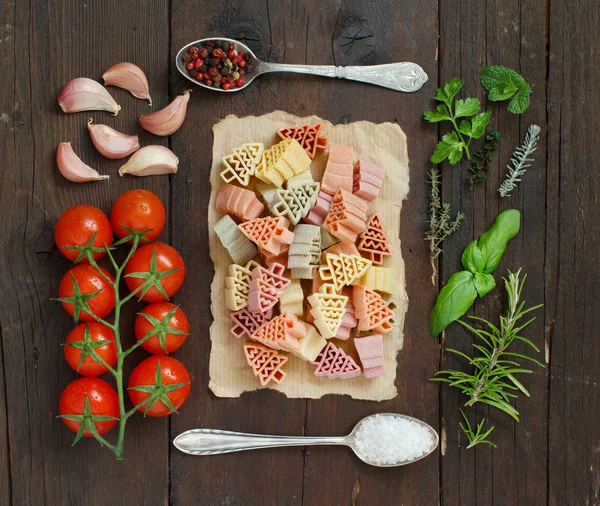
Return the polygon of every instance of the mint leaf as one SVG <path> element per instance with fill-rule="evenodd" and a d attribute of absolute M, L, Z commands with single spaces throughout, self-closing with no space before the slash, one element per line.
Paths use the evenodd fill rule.
<path fill-rule="evenodd" d="M 443 88 L 438 88 L 435 95 L 435 100 L 445 103 L 448 107 L 451 107 L 451 103 L 456 94 L 459 92 L 463 85 L 463 81 L 457 78 L 453 78 L 452 80 L 444 84 Z"/>
<path fill-rule="evenodd" d="M 425 120 L 433 123 L 452 119 L 447 108 L 445 105 L 439 104 L 435 110 L 425 111 L 424 116 Z"/>
<path fill-rule="evenodd" d="M 474 115 L 478 112 L 480 107 L 480 101 L 476 98 L 468 98 L 456 100 L 455 105 L 455 118 L 465 117 Z"/>
<path fill-rule="evenodd" d="M 470 136 L 473 138 L 479 138 L 484 135 L 487 126 L 491 115 L 491 111 L 488 111 L 478 114 L 471 119 L 472 127 L 472 132 Z"/>
<path fill-rule="evenodd" d="M 464 145 L 458 136 L 456 132 L 451 132 L 444 135 L 436 147 L 436 148 L 429 160 L 433 163 L 438 164 L 447 158 L 452 165 L 456 164 L 462 157 L 462 152 Z"/>
<path fill-rule="evenodd" d="M 530 101 L 530 97 L 531 91 L 530 86 L 525 82 L 524 85 L 521 89 L 513 98 L 509 104 L 508 111 L 514 114 L 521 114 L 528 108 Z"/>
<path fill-rule="evenodd" d="M 519 114 L 525 111 L 529 104 L 530 87 L 520 74 L 511 69 L 501 66 L 488 66 L 482 72 L 480 78 L 481 84 L 488 92 L 488 99 L 491 101 L 501 101 L 513 98 L 509 106 L 509 112 Z"/>

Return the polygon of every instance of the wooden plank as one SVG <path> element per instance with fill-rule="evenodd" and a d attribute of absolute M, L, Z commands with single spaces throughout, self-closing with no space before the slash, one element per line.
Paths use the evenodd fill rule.
<path fill-rule="evenodd" d="M 123 109 L 116 119 L 105 113 L 64 115 L 57 106 L 56 97 L 63 84 L 73 77 L 86 76 L 97 80 L 107 67 L 120 61 L 136 61 L 148 74 L 156 108 L 167 103 L 168 13 L 163 2 L 138 2 L 127 7 L 136 16 L 123 16 L 121 2 L 77 3 L 56 1 L 40 3 L 2 2 L 3 36 L 2 47 L 5 69 L 1 75 L 2 110 L 3 180 L 0 188 L 4 214 L 0 228 L 4 259 L 10 259 L 10 268 L 4 263 L 0 275 L 6 296 L 2 297 L 2 331 L 7 403 L 7 418 L 10 452 L 12 499 L 13 504 L 66 504 L 115 503 L 166 504 L 168 499 L 167 450 L 167 422 L 163 420 L 142 421 L 138 416 L 131 420 L 126 443 L 126 464 L 116 463 L 113 455 L 93 441 L 82 441 L 77 448 L 70 448 L 73 435 L 56 419 L 59 392 L 77 376 L 66 364 L 60 344 L 74 324 L 56 303 L 47 300 L 57 294 L 59 280 L 69 264 L 53 251 L 53 224 L 61 212 L 74 203 L 90 203 L 108 211 L 111 202 L 127 188 L 142 187 L 154 190 L 168 203 L 168 179 L 162 178 L 139 180 L 115 177 L 120 162 L 103 159 L 93 148 L 85 127 L 88 116 L 128 133 L 138 132 L 137 117 L 148 110 L 147 103 L 136 99 L 123 90 L 110 90 Z M 54 152 L 59 141 L 71 141 L 77 153 L 89 164 L 114 176 L 109 182 L 77 185 L 64 180 L 55 167 Z M 139 135 L 143 145 L 158 140 L 146 133 Z M 127 324 L 131 325 L 135 307 L 129 307 Z M 139 485 L 143 474 L 144 486 Z"/>
<path fill-rule="evenodd" d="M 171 140 L 172 148 L 180 159 L 180 171 L 172 180 L 172 203 L 170 212 L 172 229 L 172 244 L 180 251 L 187 263 L 186 281 L 177 296 L 191 323 L 192 334 L 185 346 L 176 356 L 180 356 L 194 380 L 189 400 L 178 416 L 171 419 L 171 439 L 184 430 L 196 427 L 209 427 L 243 431 L 282 434 L 302 434 L 305 417 L 305 400 L 290 400 L 274 392 L 249 393 L 238 399 L 218 399 L 207 389 L 210 345 L 208 329 L 212 320 L 209 297 L 213 271 L 207 244 L 208 235 L 206 213 L 210 191 L 209 178 L 212 150 L 212 125 L 232 112 L 240 116 L 265 113 L 298 101 L 316 101 L 317 87 L 310 94 L 303 93 L 308 83 L 280 86 L 280 76 L 270 76 L 261 79 L 242 93 L 228 94 L 214 93 L 195 86 L 188 108 L 188 120 Z M 186 456 L 172 447 L 170 457 L 170 502 L 176 505 L 199 504 L 273 504 L 300 505 L 302 500 L 302 449 L 275 449 L 206 458 Z M 179 28 L 172 32 L 172 55 L 190 41 L 215 34 L 219 34 L 245 40 L 260 58 L 276 59 L 282 48 L 280 34 L 270 31 L 279 21 L 275 18 L 282 17 L 289 21 L 293 13 L 265 2 L 254 2 L 250 5 L 214 3 L 209 5 L 189 0 L 172 2 L 172 26 Z M 172 95 L 190 87 L 171 64 Z"/>
<path fill-rule="evenodd" d="M 409 299 L 404 348 L 398 355 L 398 395 L 393 401 L 376 403 L 354 401 L 346 397 L 330 396 L 308 403 L 306 435 L 331 435 L 348 433 L 359 419 L 374 412 L 400 412 L 421 418 L 438 428 L 437 387 L 427 381 L 437 368 L 438 343 L 428 337 L 427 315 L 434 298 L 434 287 L 428 282 L 429 264 L 426 244 L 422 239 L 421 213 L 426 203 L 426 189 L 422 177 L 426 170 L 426 140 L 433 144 L 436 134 L 422 123 L 421 116 L 436 86 L 437 74 L 435 25 L 437 6 L 434 2 L 421 2 L 418 8 L 409 3 L 399 6 L 397 2 L 383 1 L 366 8 L 362 1 L 346 1 L 315 18 L 310 4 L 295 14 L 294 23 L 301 25 L 306 16 L 310 36 L 305 50 L 308 62 L 318 64 L 359 65 L 401 61 L 415 61 L 424 67 L 430 79 L 422 91 L 415 94 L 402 94 L 381 88 L 342 81 L 317 81 L 320 99 L 318 103 L 306 100 L 315 109 L 298 108 L 298 113 L 314 112 L 334 122 L 345 123 L 364 119 L 375 122 L 397 121 L 408 135 L 411 170 L 411 191 L 402 211 L 401 226 L 402 253 L 406 262 L 406 274 Z M 435 455 L 407 468 L 383 470 L 371 468 L 358 460 L 345 448 L 307 448 L 304 469 L 304 504 L 436 504 L 438 500 L 438 463 Z M 284 62 L 302 61 L 303 52 L 290 42 L 297 39 L 287 36 Z M 279 39 L 298 31 L 284 17 L 273 25 L 280 31 Z M 289 81 L 285 85 L 304 86 L 304 94 L 312 92 L 311 84 L 299 80 Z M 333 55 L 322 50 L 333 40 Z M 295 104 L 289 104 L 288 110 L 295 112 Z"/>
<path fill-rule="evenodd" d="M 597 60 L 600 43 L 598 29 L 600 14 L 597 2 L 550 2 L 549 24 L 548 131 L 548 166 L 546 280 L 546 332 L 549 343 L 550 366 L 549 409 L 549 504 L 600 504 L 600 463 L 598 456 L 599 425 L 596 421 L 600 410 L 600 366 L 598 359 L 600 348 L 597 332 L 600 322 L 598 303 L 600 295 L 597 282 L 600 275 L 597 254 L 600 247 L 598 195 L 600 191 L 600 177 L 596 168 L 600 151 L 596 142 L 597 126 L 588 117 L 600 108 L 600 97 L 596 84 L 600 76 L 599 66 L 589 63 Z"/>
<path fill-rule="evenodd" d="M 460 267 L 460 256 L 467 243 L 488 229 L 498 213 L 510 207 L 518 208 L 522 213 L 521 233 L 511 242 L 496 274 L 497 288 L 483 300 L 477 300 L 471 313 L 494 320 L 506 306 L 501 276 L 505 276 L 508 268 L 514 271 L 521 265 L 529 277 L 523 297 L 531 304 L 543 302 L 544 263 L 538 260 L 543 254 L 546 237 L 544 224 L 545 200 L 541 197 L 545 190 L 545 137 L 540 141 L 535 164 L 511 199 L 499 199 L 497 191 L 513 149 L 521 143 L 530 123 L 545 124 L 545 78 L 546 72 L 545 43 L 542 37 L 528 37 L 545 31 L 545 6 L 537 2 L 510 2 L 499 5 L 455 1 L 443 6 L 441 10 L 441 83 L 457 75 L 465 81 L 463 96 L 477 96 L 485 106 L 485 93 L 479 83 L 479 72 L 488 64 L 505 65 L 523 73 L 533 88 L 532 104 L 526 113 L 519 117 L 506 112 L 506 104 L 486 104 L 493 112 L 490 125 L 501 132 L 502 141 L 486 186 L 480 184 L 472 192 L 465 182 L 468 165 L 466 161 L 444 172 L 444 200 L 451 201 L 455 210 L 463 210 L 467 216 L 462 229 L 446 244 L 443 262 L 443 282 Z M 442 395 L 443 414 L 447 444 L 442 467 L 442 504 L 491 504 L 494 497 L 502 496 L 509 504 L 544 504 L 547 479 L 546 433 L 547 415 L 546 372 L 539 370 L 523 381 L 533 394 L 531 399 L 519 399 L 516 404 L 522 419 L 521 424 L 515 424 L 497 410 L 479 406 L 469 415 L 472 423 L 484 417 L 496 427 L 493 438 L 499 449 L 481 446 L 467 451 L 465 438 L 458 426 L 460 419 L 459 409 L 465 400 L 458 390 L 444 387 Z M 472 337 L 454 324 L 447 330 L 445 345 L 471 354 Z M 537 320 L 526 333 L 542 347 L 543 320 L 541 311 Z M 467 364 L 447 353 L 443 360 L 443 367 L 464 369 Z"/>

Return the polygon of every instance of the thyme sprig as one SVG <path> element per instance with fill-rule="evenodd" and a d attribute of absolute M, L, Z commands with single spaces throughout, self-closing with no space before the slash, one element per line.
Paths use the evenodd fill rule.
<path fill-rule="evenodd" d="M 510 164 L 506 166 L 508 170 L 504 180 L 498 190 L 501 197 L 508 197 L 521 180 L 521 176 L 525 174 L 526 170 L 534 159 L 532 156 L 537 148 L 537 142 L 540 136 L 541 128 L 537 125 L 531 125 L 528 129 L 523 144 L 514 151 Z"/>
<path fill-rule="evenodd" d="M 441 244 L 446 238 L 459 229 L 462 220 L 464 216 L 463 212 L 458 212 L 453 220 L 452 216 L 452 212 L 450 204 L 441 202 L 440 193 L 440 174 L 438 169 L 432 168 L 428 173 L 430 189 L 429 194 L 430 202 L 428 223 L 430 227 L 425 234 L 425 239 L 430 243 L 430 260 L 432 268 L 432 273 L 431 280 L 434 285 L 437 277 L 437 267 L 435 261 L 438 256 L 442 253 Z"/>
<path fill-rule="evenodd" d="M 455 370 L 443 370 L 438 372 L 432 381 L 441 381 L 458 388 L 468 397 L 465 406 L 471 407 L 478 402 L 487 404 L 500 410 L 519 422 L 519 411 L 510 403 L 520 392 L 529 397 L 529 392 L 517 378 L 516 374 L 531 374 L 532 370 L 522 367 L 517 360 L 524 360 L 545 367 L 541 362 L 525 354 L 513 352 L 511 346 L 517 341 L 527 344 L 530 348 L 539 353 L 538 347 L 530 340 L 519 334 L 536 318 L 532 318 L 523 323 L 519 323 L 524 316 L 542 306 L 538 305 L 525 309 L 525 302 L 521 302 L 521 294 L 526 278 L 520 279 L 521 268 L 515 273 L 509 272 L 508 278 L 503 278 L 508 300 L 508 309 L 505 315 L 501 316 L 499 327 L 482 318 L 470 316 L 471 320 L 477 320 L 484 325 L 484 329 L 477 329 L 465 322 L 458 321 L 478 338 L 473 347 L 479 352 L 478 356 L 473 357 L 454 349 L 447 350 L 466 359 L 474 368 L 472 373 Z"/>
<path fill-rule="evenodd" d="M 467 417 L 462 409 L 459 409 L 465 423 L 460 422 L 459 425 L 461 429 L 467 437 L 469 442 L 467 449 L 472 448 L 478 444 L 488 444 L 495 448 L 497 447 L 492 441 L 488 439 L 495 428 L 493 425 L 483 433 L 483 426 L 486 420 L 484 417 L 477 425 L 476 423 L 474 430 L 472 427 Z"/>
<path fill-rule="evenodd" d="M 470 173 L 471 173 L 467 180 L 472 191 L 475 184 L 486 181 L 493 159 L 494 153 L 498 148 L 500 140 L 500 133 L 496 130 L 486 133 L 484 146 L 473 155 L 469 169 Z"/>

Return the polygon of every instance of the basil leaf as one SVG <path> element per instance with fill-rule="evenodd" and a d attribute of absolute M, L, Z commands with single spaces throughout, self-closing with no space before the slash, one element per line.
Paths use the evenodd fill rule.
<path fill-rule="evenodd" d="M 483 234 L 477 242 L 477 244 L 483 256 L 484 264 L 483 268 L 480 272 L 489 274 L 495 270 L 499 264 L 508 242 L 511 239 L 517 234 L 520 228 L 520 212 L 515 209 L 509 209 L 499 214 L 490 230 Z"/>
<path fill-rule="evenodd" d="M 468 271 L 460 271 L 452 275 L 440 292 L 430 316 L 430 330 L 433 336 L 439 335 L 450 323 L 459 319 L 471 307 L 477 296 L 477 292 L 474 281 L 475 275 Z"/>
<path fill-rule="evenodd" d="M 478 273 L 475 274 L 474 283 L 477 293 L 480 298 L 484 296 L 495 287 L 496 284 L 492 274 Z"/>
<path fill-rule="evenodd" d="M 477 244 L 478 240 L 473 240 L 465 249 L 462 256 L 462 264 L 465 269 L 473 273 L 479 273 L 483 272 L 485 262 L 481 251 Z"/>

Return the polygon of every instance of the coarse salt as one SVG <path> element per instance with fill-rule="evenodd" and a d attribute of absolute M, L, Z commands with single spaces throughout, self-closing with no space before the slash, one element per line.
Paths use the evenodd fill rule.
<path fill-rule="evenodd" d="M 378 414 L 365 420 L 358 429 L 355 438 L 355 446 L 358 453 L 367 460 L 378 465 L 395 464 L 415 460 L 430 451 L 434 443 L 431 433 L 426 427 L 414 421 L 400 417 Z"/>

